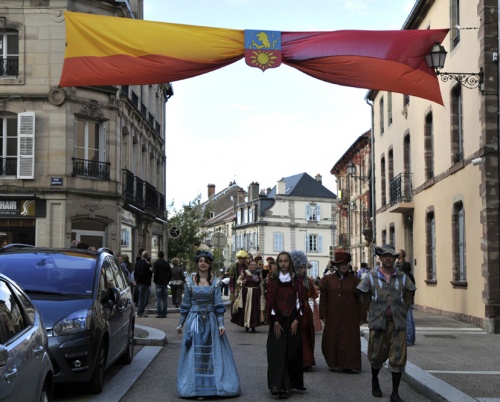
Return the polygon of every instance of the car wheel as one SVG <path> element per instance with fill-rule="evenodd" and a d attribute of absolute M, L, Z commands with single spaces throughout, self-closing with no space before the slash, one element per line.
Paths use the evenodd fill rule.
<path fill-rule="evenodd" d="M 119 363 L 125 364 L 129 364 L 132 362 L 134 355 L 134 347 L 135 343 L 134 330 L 134 324 L 135 323 L 131 322 L 128 335 L 128 339 L 127 346 L 123 354 L 119 359 Z"/>
<path fill-rule="evenodd" d="M 93 374 L 91 379 L 89 383 L 89 389 L 91 393 L 97 394 L 101 392 L 103 388 L 104 380 L 104 374 L 106 366 L 106 349 L 104 345 L 103 346 L 104 340 L 99 347 L 98 351 L 96 355 L 96 359 Z"/>
<path fill-rule="evenodd" d="M 51 399 L 52 392 L 51 394 L 51 389 L 52 389 L 49 383 L 47 382 L 45 382 L 40 394 L 39 399 L 38 397 L 38 402 L 50 402 L 52 398 Z"/>

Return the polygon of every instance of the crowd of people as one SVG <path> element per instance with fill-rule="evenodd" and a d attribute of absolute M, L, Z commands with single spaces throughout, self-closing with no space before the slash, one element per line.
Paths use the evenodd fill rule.
<path fill-rule="evenodd" d="M 321 352 L 330 371 L 351 374 L 361 373 L 361 354 L 360 325 L 367 323 L 369 329 L 368 356 L 372 377 L 372 396 L 383 397 L 377 375 L 386 361 L 392 375 L 391 402 L 403 401 L 399 395 L 399 385 L 407 356 L 407 347 L 415 344 L 415 326 L 412 313 L 415 290 L 415 281 L 403 250 L 396 251 L 391 245 L 375 247 L 376 265 L 372 270 L 367 263 L 362 263 L 359 270 L 351 266 L 351 254 L 345 250 L 336 250 L 322 277 L 313 279 L 308 276 L 309 261 L 303 251 L 282 252 L 265 260 L 260 256 L 253 257 L 244 250 L 236 252 L 236 261 L 226 270 L 212 272 L 213 255 L 205 250 L 198 251 L 194 258 L 195 270 L 187 278 L 178 258 L 173 258 L 169 264 L 161 250 L 153 264 L 148 252 L 141 249 L 133 267 L 127 256 L 119 256 L 120 263 L 129 275 L 129 280 L 136 291 L 137 317 L 147 317 L 145 310 L 152 282 L 156 288 L 156 306 L 158 319 L 167 316 L 168 287 L 171 293 L 172 306 L 179 309 L 178 331 L 183 337 L 178 366 L 177 388 L 180 397 L 194 397 L 201 399 L 212 396 L 229 397 L 239 395 L 241 388 L 238 372 L 226 333 L 224 319 L 226 309 L 222 297 L 225 291 L 229 291 L 230 309 L 230 321 L 250 333 L 256 333 L 259 327 L 267 326 L 267 377 L 270 394 L 286 400 L 292 390 L 306 391 L 303 372 L 310 371 L 316 364 L 314 353 L 316 333 L 322 331 Z"/>

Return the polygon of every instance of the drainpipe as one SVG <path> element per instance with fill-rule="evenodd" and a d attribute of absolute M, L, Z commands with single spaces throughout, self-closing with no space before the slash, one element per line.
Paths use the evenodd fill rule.
<path fill-rule="evenodd" d="M 499 0 L 497 7 L 497 139 L 498 143 L 497 148 L 498 165 L 497 188 L 497 192 L 500 188 L 500 63 L 498 60 L 498 56 L 500 52 L 500 0 Z M 498 203 L 497 226 L 497 230 L 499 230 L 500 204 L 500 197 Z M 500 333 L 500 328 L 497 327 L 496 323 L 492 325 L 494 326 L 493 333 Z M 496 316 L 494 321 L 500 321 L 498 316 Z M 499 242 L 498 247 L 500 251 L 500 234 L 499 237 Z M 497 298 L 497 303 L 499 303 Z"/>
<path fill-rule="evenodd" d="M 366 103 L 370 106 L 371 110 L 371 133 L 370 138 L 371 142 L 370 157 L 370 167 L 371 171 L 370 184 L 371 208 L 372 230 L 372 254 L 370 257 L 372 260 L 372 267 L 376 266 L 375 265 L 374 249 L 376 244 L 376 217 L 375 194 L 375 173 L 374 150 L 374 107 L 372 102 L 371 104 L 367 93 L 365 97 Z"/>

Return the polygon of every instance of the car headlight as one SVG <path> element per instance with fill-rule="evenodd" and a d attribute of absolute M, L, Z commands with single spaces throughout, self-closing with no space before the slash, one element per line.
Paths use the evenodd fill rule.
<path fill-rule="evenodd" d="M 90 323 L 91 311 L 87 309 L 74 312 L 57 322 L 53 327 L 53 335 L 56 336 L 67 335 L 77 333 L 89 329 Z"/>

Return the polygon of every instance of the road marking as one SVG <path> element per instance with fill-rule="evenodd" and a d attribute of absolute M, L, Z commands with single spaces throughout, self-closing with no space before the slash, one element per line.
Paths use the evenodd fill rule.
<path fill-rule="evenodd" d="M 129 390 L 155 357 L 162 350 L 162 346 L 145 346 L 135 355 L 131 364 L 123 367 L 113 378 L 110 382 L 106 384 L 102 392 L 98 395 L 89 400 L 92 402 L 119 402 L 121 399 Z"/>
<path fill-rule="evenodd" d="M 439 370 L 425 370 L 429 373 L 453 374 L 460 374 L 479 375 L 500 375 L 500 371 L 459 371 Z"/>

